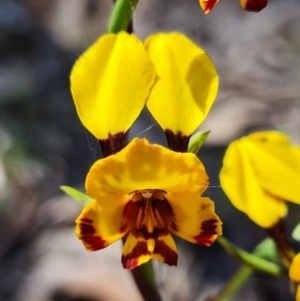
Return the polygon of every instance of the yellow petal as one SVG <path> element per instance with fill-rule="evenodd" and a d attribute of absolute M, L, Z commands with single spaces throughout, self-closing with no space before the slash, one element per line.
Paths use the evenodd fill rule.
<path fill-rule="evenodd" d="M 82 212 L 76 221 L 76 235 L 82 242 L 87 249 L 93 251 L 104 248 L 123 237 L 127 232 L 122 231 L 123 211 L 127 201 L 126 197 L 120 196 L 114 196 L 114 198 L 110 199 L 102 197 L 101 202 L 102 206 L 99 205 L 99 199 L 98 203 L 94 201 L 84 207 Z"/>
<path fill-rule="evenodd" d="M 268 0 L 240 0 L 241 5 L 245 10 L 253 12 L 258 12 L 265 8 L 267 6 L 268 2 Z"/>
<path fill-rule="evenodd" d="M 203 10 L 205 14 L 208 14 L 219 1 L 220 0 L 199 0 L 200 5 Z"/>
<path fill-rule="evenodd" d="M 122 32 L 116 35 L 114 34 L 108 34 L 103 36 L 97 41 L 78 59 L 73 68 L 71 74 L 71 90 L 79 117 L 84 126 L 98 139 L 106 139 L 109 133 L 113 135 L 119 132 L 126 132 L 138 116 L 143 108 L 155 78 L 155 71 L 152 63 L 141 42 L 133 35 Z"/>
<path fill-rule="evenodd" d="M 255 172 L 251 159 L 243 142 L 243 138 L 231 143 L 226 152 L 223 161 L 223 166 L 220 173 L 220 180 L 222 188 L 234 206 L 248 215 L 250 219 L 262 227 L 268 228 L 274 225 L 278 220 L 286 215 L 287 209 L 286 205 L 283 200 L 267 192 L 261 185 L 260 180 Z M 264 164 L 263 160 L 260 164 Z"/>
<path fill-rule="evenodd" d="M 261 185 L 268 192 L 282 199 L 288 200 L 300 204 L 300 148 L 292 145 L 287 136 L 280 133 L 280 132 L 271 131 L 269 132 L 259 132 L 248 136 L 243 139 L 244 143 L 243 144 L 250 156 L 253 167 Z"/>
<path fill-rule="evenodd" d="M 214 211 L 214 203 L 208 198 L 200 197 L 198 193 L 188 192 L 181 192 L 177 193 L 166 194 L 166 198 L 172 207 L 175 218 L 175 223 L 177 227 L 177 231 L 171 231 L 178 236 L 190 242 L 208 246 L 217 238 L 217 236 L 222 234 L 222 224 L 219 218 Z"/>
<path fill-rule="evenodd" d="M 135 190 L 152 189 L 159 189 L 167 192 L 184 191 L 188 190 L 197 192 L 200 194 L 207 188 L 208 182 L 208 178 L 202 163 L 193 153 L 179 153 L 171 151 L 159 145 L 150 145 L 146 139 L 140 139 L 136 138 L 130 142 L 128 146 L 118 153 L 97 161 L 91 168 L 86 181 L 86 188 L 89 196 L 97 200 L 101 198 L 102 194 L 115 195 L 127 195 Z"/>
<path fill-rule="evenodd" d="M 289 276 L 292 281 L 300 284 L 300 253 L 294 257 L 294 258 L 292 263 L 290 267 L 289 274 Z"/>
<path fill-rule="evenodd" d="M 126 240 L 123 250 L 122 261 L 123 267 L 131 270 L 143 263 L 147 262 L 151 258 L 168 264 L 169 265 L 177 265 L 177 260 L 178 258 L 176 246 L 174 241 L 170 234 L 153 239 L 149 239 L 147 240 L 142 237 L 136 237 L 131 233 L 129 233 Z"/>
<path fill-rule="evenodd" d="M 172 131 L 176 134 L 180 132 L 185 135 L 191 135 L 205 118 L 209 111 L 216 97 L 218 88 L 218 76 L 213 63 L 205 52 L 190 40 L 183 35 L 178 33 L 165 34 L 161 33 L 149 37 L 145 43 L 145 46 L 155 66 L 158 76 L 149 96 L 147 103 L 148 108 L 156 120 L 165 131 L 167 129 Z"/>

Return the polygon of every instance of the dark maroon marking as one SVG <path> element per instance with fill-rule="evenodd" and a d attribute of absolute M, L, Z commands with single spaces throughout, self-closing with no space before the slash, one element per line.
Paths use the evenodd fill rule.
<path fill-rule="evenodd" d="M 187 152 L 188 148 L 188 146 L 191 135 L 188 136 L 184 135 L 180 132 L 179 132 L 176 134 L 172 131 L 168 129 L 166 129 L 165 132 L 169 148 L 174 151 L 179 152 Z"/>
<path fill-rule="evenodd" d="M 172 221 L 171 227 L 172 231 L 177 231 L 178 233 L 179 228 L 178 227 L 174 221 Z"/>
<path fill-rule="evenodd" d="M 131 200 L 126 205 L 123 212 L 123 222 L 119 232 L 123 233 L 127 228 L 135 227 L 136 226 L 136 222 L 139 211 L 143 202 L 137 201 L 135 202 Z"/>
<path fill-rule="evenodd" d="M 134 227 L 131 229 L 131 233 L 132 233 L 134 237 L 139 238 L 144 238 L 145 240 L 152 239 L 156 239 L 162 236 L 169 234 L 169 232 L 168 228 L 159 229 L 159 228 L 154 227 L 153 232 L 148 232 L 148 230 L 146 226 L 142 226 L 142 227 L 138 229 L 139 228 Z"/>
<path fill-rule="evenodd" d="M 161 236 L 169 234 L 169 230 L 178 231 L 178 227 L 175 222 L 175 216 L 172 208 L 167 199 L 152 199 L 151 202 L 141 201 L 129 201 L 125 207 L 123 213 L 123 223 L 120 229 L 120 233 L 124 233 L 128 228 L 136 238 L 144 238 L 145 240 L 152 239 L 156 239 Z M 143 223 L 147 206 L 151 205 L 154 219 L 154 230 L 150 233 L 147 228 Z"/>
<path fill-rule="evenodd" d="M 89 250 L 94 251 L 105 248 L 106 247 L 105 243 L 107 242 L 100 237 L 101 236 L 95 236 L 91 235 L 89 236 L 83 236 L 80 238 L 84 243 Z"/>
<path fill-rule="evenodd" d="M 89 219 L 85 218 L 81 218 L 80 221 L 84 223 L 94 224 L 93 223 L 93 221 Z"/>
<path fill-rule="evenodd" d="M 79 225 L 81 235 L 85 236 L 86 235 L 92 235 L 96 233 L 96 231 L 93 225 L 87 224 L 82 224 L 84 223 L 80 224 Z"/>
<path fill-rule="evenodd" d="M 123 224 L 120 229 L 119 231 L 120 233 L 124 233 L 127 229 L 127 225 L 125 224 Z"/>
<path fill-rule="evenodd" d="M 209 219 L 211 220 L 207 220 L 203 222 L 202 221 L 201 227 L 201 231 L 200 236 L 204 236 L 215 235 L 217 234 L 217 226 L 218 220 L 216 219 Z"/>
<path fill-rule="evenodd" d="M 258 12 L 265 8 L 267 6 L 268 2 L 268 0 L 248 0 L 245 6 L 245 10 L 253 12 Z"/>
<path fill-rule="evenodd" d="M 131 200 L 126 204 L 126 205 L 123 212 L 123 217 L 127 218 L 129 220 L 135 217 L 135 216 L 138 212 L 141 206 L 141 202 L 137 201 L 135 202 Z"/>
<path fill-rule="evenodd" d="M 138 258 L 142 256 L 149 255 L 150 255 L 150 251 L 149 253 L 147 246 L 147 242 L 141 241 L 139 241 L 132 250 L 131 252 L 126 255 L 122 255 L 122 259 L 121 260 L 124 268 L 131 270 L 135 268 L 137 266 L 138 262 Z"/>
<path fill-rule="evenodd" d="M 117 134 L 112 135 L 109 133 L 107 139 L 102 139 L 98 140 L 99 143 L 102 150 L 103 156 L 106 157 L 111 156 L 109 155 L 115 154 L 122 150 L 127 144 L 126 142 L 127 140 L 127 133 L 121 132 L 115 133 Z"/>
<path fill-rule="evenodd" d="M 155 246 L 153 252 L 153 254 L 157 254 L 161 255 L 164 259 L 164 262 L 171 266 L 177 266 L 178 256 L 177 252 L 176 252 L 169 247 L 165 242 L 161 240 L 155 239 Z"/>
<path fill-rule="evenodd" d="M 176 224 L 175 219 L 175 215 L 173 211 L 172 207 L 166 198 L 165 197 L 163 201 L 160 200 L 156 201 L 155 205 L 159 212 L 162 218 L 166 221 L 167 227 L 171 228 L 171 230 L 176 231 L 178 231 L 178 227 Z"/>
<path fill-rule="evenodd" d="M 87 249 L 94 251 L 97 250 L 101 249 L 105 247 L 105 240 L 103 240 L 100 236 L 96 235 L 95 236 L 96 231 L 93 225 L 91 224 L 92 220 L 85 218 L 81 218 L 81 223 L 78 224 L 79 230 L 80 228 L 80 233 L 79 237 L 83 242 Z"/>
<path fill-rule="evenodd" d="M 218 220 L 216 219 L 212 219 L 202 222 L 201 227 L 201 231 L 199 235 L 193 237 L 195 240 L 197 244 L 205 245 L 207 246 L 211 245 L 214 240 L 214 236 L 218 234 L 217 231 L 217 226 Z"/>

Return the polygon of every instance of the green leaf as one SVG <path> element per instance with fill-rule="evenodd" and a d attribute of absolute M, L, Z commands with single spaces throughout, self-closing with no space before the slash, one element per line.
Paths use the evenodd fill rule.
<path fill-rule="evenodd" d="M 297 241 L 300 242 L 300 222 L 295 228 L 292 233 L 292 238 Z"/>
<path fill-rule="evenodd" d="M 253 269 L 247 265 L 243 265 L 234 275 L 221 289 L 216 296 L 210 300 L 217 301 L 221 301 L 226 300 L 243 286 L 252 275 L 253 273 Z"/>
<path fill-rule="evenodd" d="M 283 267 L 275 263 L 262 258 L 256 255 L 247 252 L 241 249 L 230 242 L 224 237 L 219 237 L 217 240 L 228 253 L 242 262 L 248 266 L 253 268 L 254 269 L 267 273 L 278 276 L 282 276 L 287 274 L 287 270 Z"/>
<path fill-rule="evenodd" d="M 255 271 L 253 267 L 248 264 L 244 264 L 236 273 L 223 287 L 218 293 L 213 300 L 216 301 L 221 301 L 226 300 L 243 286 L 246 282 L 252 275 Z M 270 238 L 266 238 L 261 242 L 257 245 L 253 252 L 253 254 L 261 258 L 278 262 L 280 262 L 280 258 L 277 250 L 275 242 Z M 287 277 L 287 271 L 283 271 Z"/>
<path fill-rule="evenodd" d="M 208 136 L 210 132 L 211 131 L 200 131 L 196 133 L 195 133 L 190 139 L 188 147 L 188 152 L 193 152 L 191 153 L 197 154 L 199 150 L 205 141 Z"/>
<path fill-rule="evenodd" d="M 94 200 L 88 196 L 84 193 L 72 187 L 66 186 L 60 186 L 60 189 L 68 195 L 75 199 L 76 200 L 83 205 L 86 205 L 92 201 Z"/>
<path fill-rule="evenodd" d="M 276 262 L 280 263 L 281 262 L 276 245 L 273 239 L 269 238 L 266 238 L 255 247 L 253 254 L 254 254 L 262 258 Z"/>

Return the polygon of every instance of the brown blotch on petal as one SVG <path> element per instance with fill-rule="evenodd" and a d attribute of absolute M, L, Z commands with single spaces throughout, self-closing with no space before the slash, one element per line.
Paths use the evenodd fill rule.
<path fill-rule="evenodd" d="M 159 200 L 154 202 L 154 204 L 159 212 L 161 217 L 165 220 L 166 224 L 166 227 L 168 227 L 172 229 L 174 231 L 178 231 L 178 227 L 176 224 L 175 219 L 175 215 L 172 207 L 166 198 L 164 198 L 163 201 L 161 201 Z"/>
<path fill-rule="evenodd" d="M 131 230 L 132 235 L 137 238 L 144 238 L 145 240 L 152 239 L 156 239 L 162 236 L 169 234 L 169 230 L 166 228 L 161 229 L 156 227 L 154 227 L 153 232 L 148 232 L 148 230 L 146 226 L 144 226 L 140 228 L 139 229 L 134 227 Z"/>
<path fill-rule="evenodd" d="M 177 266 L 178 256 L 177 252 L 171 249 L 165 242 L 161 240 L 155 239 L 155 248 L 154 246 L 153 254 L 158 254 L 162 256 L 164 260 L 164 262 L 171 266 Z"/>
<path fill-rule="evenodd" d="M 83 243 L 87 249 L 93 251 L 101 249 L 105 247 L 105 240 L 103 240 L 100 236 L 96 235 L 95 236 L 96 231 L 94 227 L 91 223 L 92 221 L 88 219 L 84 218 L 83 217 L 80 221 L 82 222 L 77 225 L 80 231 L 80 232 L 79 238 Z"/>
<path fill-rule="evenodd" d="M 87 235 L 91 235 L 95 233 L 96 233 L 96 231 L 93 225 L 81 223 L 79 226 L 81 235 L 83 236 Z"/>
<path fill-rule="evenodd" d="M 172 130 L 166 129 L 165 132 L 169 148 L 174 151 L 179 152 L 187 152 L 188 148 L 188 146 L 191 135 L 187 136 L 188 135 L 184 135 L 180 132 L 179 131 L 176 135 Z"/>
<path fill-rule="evenodd" d="M 80 238 L 83 242 L 87 249 L 91 251 L 94 251 L 102 249 L 106 247 L 105 243 L 107 242 L 100 237 L 101 236 L 95 236 L 91 235 L 89 236 L 84 236 Z"/>
<path fill-rule="evenodd" d="M 92 224 L 93 222 L 93 221 L 87 218 L 81 218 L 80 221 L 84 223 Z"/>
<path fill-rule="evenodd" d="M 140 209 L 141 205 L 141 203 L 139 202 L 135 202 L 131 200 L 126 204 L 126 205 L 123 212 L 123 216 L 125 219 L 130 220 L 135 217 Z"/>
<path fill-rule="evenodd" d="M 104 157 L 107 157 L 113 154 L 115 154 L 122 150 L 126 145 L 127 137 L 127 133 L 121 132 L 119 132 L 113 135 L 109 133 L 107 139 L 102 139 L 98 140 L 99 143 Z"/>
<path fill-rule="evenodd" d="M 202 222 L 200 230 L 201 230 L 199 235 L 193 237 L 195 240 L 197 244 L 205 245 L 206 246 L 210 246 L 215 239 L 216 235 L 218 234 L 217 229 L 218 220 L 216 219 L 210 219 L 203 222 Z"/>
<path fill-rule="evenodd" d="M 137 243 L 130 253 L 126 255 L 122 255 L 122 263 L 124 268 L 131 270 L 135 268 L 137 266 L 139 257 L 149 255 L 150 253 L 148 250 L 147 246 L 147 242 L 141 241 Z"/>
<path fill-rule="evenodd" d="M 201 228 L 201 234 L 202 236 L 211 235 L 216 235 L 217 233 L 217 226 L 218 220 L 216 219 L 209 219 L 211 220 L 207 220 L 203 222 L 202 221 Z"/>
<path fill-rule="evenodd" d="M 242 5 L 246 11 L 255 12 L 259 12 L 267 6 L 268 2 L 268 0 L 246 0 Z"/>

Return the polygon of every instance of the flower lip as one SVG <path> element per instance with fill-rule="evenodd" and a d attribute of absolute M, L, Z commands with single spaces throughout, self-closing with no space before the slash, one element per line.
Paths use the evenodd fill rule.
<path fill-rule="evenodd" d="M 132 232 L 135 237 L 141 237 L 145 238 L 149 236 L 159 236 L 167 233 L 174 228 L 178 228 L 175 225 L 175 221 L 172 207 L 165 197 L 165 191 L 157 189 L 145 189 L 141 190 L 138 190 L 131 193 L 132 197 L 130 202 L 126 206 L 123 214 L 124 218 L 123 222 L 122 229 L 127 229 Z"/>

